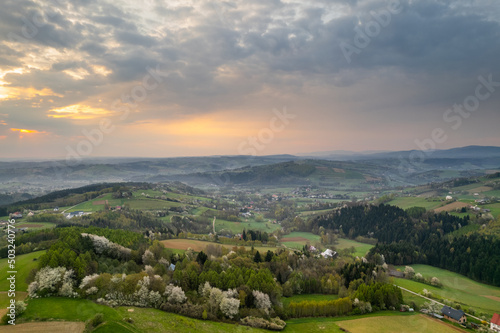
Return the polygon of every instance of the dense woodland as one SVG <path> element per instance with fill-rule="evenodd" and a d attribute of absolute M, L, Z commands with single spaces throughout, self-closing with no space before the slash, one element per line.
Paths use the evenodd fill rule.
<path fill-rule="evenodd" d="M 419 263 L 427 264 L 460 273 L 478 281 L 500 286 L 500 239 L 496 236 L 477 233 L 470 235 L 455 236 L 451 233 L 471 223 L 469 217 L 461 218 L 445 213 L 428 213 L 422 208 L 412 208 L 405 210 L 392 206 L 382 204 L 377 206 L 369 205 L 362 205 L 343 208 L 329 214 L 318 217 L 312 221 L 310 227 L 318 233 L 321 227 L 325 230 L 332 230 L 347 235 L 350 239 L 359 236 L 372 237 L 378 240 L 376 247 L 371 250 L 371 254 L 383 254 L 387 262 L 396 265 L 403 265 Z"/>

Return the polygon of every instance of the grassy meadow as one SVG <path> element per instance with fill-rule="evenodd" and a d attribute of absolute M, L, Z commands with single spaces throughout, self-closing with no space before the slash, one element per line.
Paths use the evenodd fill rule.
<path fill-rule="evenodd" d="M 288 247 L 298 249 L 302 249 L 304 245 L 308 244 L 313 245 L 318 242 L 320 242 L 320 236 L 307 232 L 293 232 L 289 234 L 282 237 L 281 242 L 284 245 Z"/>
<path fill-rule="evenodd" d="M 338 238 L 338 242 L 335 246 L 336 249 L 339 250 L 347 249 L 353 247 L 354 247 L 355 251 L 353 255 L 356 256 L 360 257 L 365 255 L 373 246 L 373 245 L 362 243 L 352 240 L 342 238 Z"/>
<path fill-rule="evenodd" d="M 25 281 L 27 278 L 31 270 L 37 267 L 38 263 L 35 259 L 38 259 L 46 251 L 39 251 L 30 253 L 16 256 L 15 269 L 17 271 L 16 278 L 16 291 L 26 291 L 28 286 Z M 8 258 L 0 259 L 0 291 L 5 291 L 9 290 L 9 282 L 6 278 L 10 275 L 6 272 L 10 270 L 8 267 L 8 260 Z"/>
<path fill-rule="evenodd" d="M 400 286 L 415 292 L 419 293 L 425 288 L 435 296 L 444 299 L 448 299 L 464 305 L 472 307 L 477 310 L 487 313 L 491 315 L 500 309 L 500 288 L 480 283 L 467 278 L 459 274 L 445 270 L 426 265 L 412 265 L 416 273 L 420 273 L 425 277 L 430 278 L 436 276 L 443 285 L 442 289 L 425 284 L 410 280 L 402 279 L 395 279 L 395 283 Z M 404 270 L 403 266 L 399 268 Z"/>

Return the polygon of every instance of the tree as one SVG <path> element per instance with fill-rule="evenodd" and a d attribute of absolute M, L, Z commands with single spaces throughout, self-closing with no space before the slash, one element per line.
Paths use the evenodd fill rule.
<path fill-rule="evenodd" d="M 223 298 L 220 304 L 220 309 L 225 316 L 230 318 L 231 320 L 234 316 L 238 315 L 239 311 L 240 302 L 238 299 L 232 298 Z"/>
<path fill-rule="evenodd" d="M 441 286 L 440 280 L 436 277 L 432 277 L 431 280 L 431 285 L 436 286 Z"/>
<path fill-rule="evenodd" d="M 406 266 L 405 269 L 404 273 L 406 278 L 411 279 L 415 276 L 415 272 L 413 268 L 410 266 Z"/>
<path fill-rule="evenodd" d="M 272 304 L 268 295 L 262 292 L 255 290 L 252 293 L 254 297 L 254 303 L 256 307 L 256 308 L 264 310 L 267 314 L 269 309 L 270 309 Z"/>
<path fill-rule="evenodd" d="M 21 315 L 21 314 L 25 312 L 27 306 L 25 302 L 23 301 L 16 301 L 15 304 L 15 316 L 17 317 Z"/>
<path fill-rule="evenodd" d="M 272 253 L 269 249 L 266 254 L 265 261 L 267 262 L 271 262 L 274 256 L 273 251 Z"/>
<path fill-rule="evenodd" d="M 171 284 L 166 287 L 164 295 L 167 296 L 167 299 L 169 303 L 177 304 L 181 304 L 182 303 L 187 299 L 184 292 L 181 287 L 174 286 Z"/>
<path fill-rule="evenodd" d="M 262 259 L 260 254 L 259 251 L 257 251 L 254 257 L 254 262 L 258 263 L 262 262 Z"/>
<path fill-rule="evenodd" d="M 203 266 L 205 262 L 208 258 L 207 254 L 206 254 L 202 251 L 200 251 L 197 256 L 196 261 L 202 266 Z"/>

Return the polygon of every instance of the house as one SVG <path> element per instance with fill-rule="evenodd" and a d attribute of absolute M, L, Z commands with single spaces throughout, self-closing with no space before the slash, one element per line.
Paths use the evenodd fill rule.
<path fill-rule="evenodd" d="M 84 212 L 82 211 L 74 211 L 76 212 L 72 212 L 66 215 L 66 218 L 70 219 L 74 217 L 79 217 L 84 215 Z"/>
<path fill-rule="evenodd" d="M 448 306 L 444 306 L 441 311 L 444 317 L 445 318 L 453 322 L 455 322 L 461 324 L 465 324 L 466 320 L 466 318 L 465 313 L 461 310 L 457 310 Z"/>
<path fill-rule="evenodd" d="M 337 252 L 330 249 L 326 249 L 325 251 L 321 253 L 321 257 L 322 256 L 325 258 L 334 258 L 332 257 L 336 256 Z"/>
<path fill-rule="evenodd" d="M 29 217 L 34 215 L 34 212 L 30 211 L 27 216 Z"/>
<path fill-rule="evenodd" d="M 495 312 L 491 320 L 490 325 L 490 329 L 496 332 L 500 332 L 500 315 L 496 313 Z"/>
<path fill-rule="evenodd" d="M 173 271 L 175 270 L 176 265 L 172 264 L 170 264 L 168 270 Z"/>
<path fill-rule="evenodd" d="M 447 200 L 453 200 L 453 197 L 449 195 L 447 196 L 446 196 L 445 200 L 449 201 Z"/>
<path fill-rule="evenodd" d="M 59 207 L 56 207 L 52 210 L 56 212 L 59 211 Z"/>
<path fill-rule="evenodd" d="M 23 216 L 21 212 L 16 212 L 8 215 L 10 216 L 8 217 L 16 219 L 17 218 L 22 218 Z"/>
<path fill-rule="evenodd" d="M 390 269 L 389 272 L 389 276 L 391 276 L 399 278 L 404 278 L 404 273 L 401 271 L 396 270 L 392 269 Z"/>

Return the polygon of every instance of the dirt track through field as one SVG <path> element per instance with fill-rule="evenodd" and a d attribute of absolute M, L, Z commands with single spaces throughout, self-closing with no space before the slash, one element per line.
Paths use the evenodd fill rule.
<path fill-rule="evenodd" d="M 82 322 L 36 322 L 32 323 L 17 324 L 15 325 L 2 326 L 1 331 L 7 333 L 50 333 L 56 332 L 67 333 L 82 333 L 86 325 Z"/>
<path fill-rule="evenodd" d="M 19 228 L 42 228 L 43 226 L 44 225 L 40 225 L 34 224 L 25 223 L 23 224 L 18 225 Z"/>
<path fill-rule="evenodd" d="M 482 296 L 493 300 L 496 301 L 500 302 L 500 297 L 496 296 L 488 295 L 482 295 Z"/>

